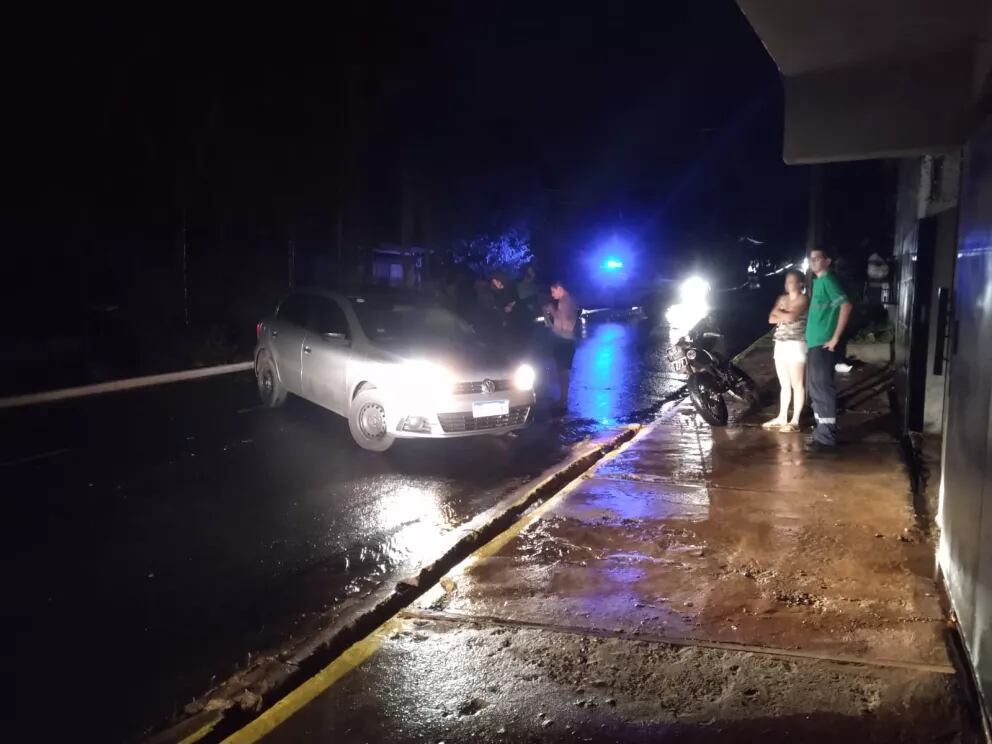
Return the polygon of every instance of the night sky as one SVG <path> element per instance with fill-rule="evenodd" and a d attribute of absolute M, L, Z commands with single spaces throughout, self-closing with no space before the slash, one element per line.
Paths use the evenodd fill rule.
<path fill-rule="evenodd" d="M 9 134 L 1 228 L 19 300 L 43 288 L 60 299 L 43 303 L 75 321 L 96 307 L 119 306 L 150 324 L 173 324 L 181 308 L 182 245 L 185 240 L 197 318 L 211 321 L 248 318 L 286 286 L 288 240 L 296 246 L 298 280 L 332 281 L 362 248 L 402 240 L 443 250 L 458 238 L 524 224 L 531 230 L 535 252 L 548 273 L 567 273 L 580 255 L 608 235 L 622 234 L 650 267 L 670 258 L 726 250 L 744 235 L 767 241 L 771 252 L 800 249 L 805 225 L 806 170 L 781 164 L 782 87 L 774 65 L 732 0 L 677 2 L 525 3 L 359 3 L 320 17 L 107 18 L 28 27 L 5 49 Z"/>

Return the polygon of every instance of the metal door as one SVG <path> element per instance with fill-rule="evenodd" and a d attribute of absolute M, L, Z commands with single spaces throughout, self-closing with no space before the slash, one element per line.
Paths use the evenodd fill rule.
<path fill-rule="evenodd" d="M 944 446 L 942 496 L 940 510 L 940 562 L 958 623 L 986 700 L 992 700 L 992 508 L 992 468 L 990 447 L 992 406 L 992 119 L 988 120 L 968 146 L 960 203 L 960 221 L 950 339 L 950 366 Z"/>
<path fill-rule="evenodd" d="M 351 352 L 351 336 L 344 311 L 334 299 L 314 295 L 311 321 L 303 346 L 302 363 L 303 395 L 308 399 L 333 411 L 345 414 L 348 408 L 348 395 L 345 389 L 346 371 Z"/>
<path fill-rule="evenodd" d="M 912 262 L 913 270 L 913 288 L 914 298 L 911 305 L 910 343 L 907 364 L 906 396 L 904 428 L 910 431 L 921 432 L 924 427 L 925 399 L 927 382 L 927 365 L 929 349 L 930 314 L 930 300 L 933 290 L 933 276 L 937 243 L 937 231 L 938 217 L 932 216 L 920 221 L 918 229 L 917 250 Z"/>

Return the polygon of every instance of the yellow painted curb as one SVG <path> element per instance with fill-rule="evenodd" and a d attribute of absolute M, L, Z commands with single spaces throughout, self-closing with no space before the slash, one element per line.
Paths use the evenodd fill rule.
<path fill-rule="evenodd" d="M 398 616 L 393 616 L 364 638 L 353 644 L 323 669 L 284 697 L 246 726 L 223 740 L 225 744 L 251 744 L 260 740 L 289 718 L 378 651 L 386 637 L 399 628 L 403 621 Z"/>
<path fill-rule="evenodd" d="M 224 744 L 252 744 L 258 742 L 378 651 L 386 639 L 407 621 L 399 613 L 390 618 L 364 638 L 353 644 L 324 668 L 281 699 L 248 724 L 223 740 Z M 451 571 L 460 571 L 477 561 L 493 555 L 580 484 L 583 479 L 580 474 L 546 501 L 485 544 L 475 550 Z M 627 441 L 606 454 L 589 468 L 594 468 L 615 457 L 653 427 L 647 426 L 631 426 L 638 432 Z M 210 732 L 211 724 L 183 740 L 184 744 L 192 744 Z M 440 588 L 440 582 L 422 596 L 427 597 Z"/>

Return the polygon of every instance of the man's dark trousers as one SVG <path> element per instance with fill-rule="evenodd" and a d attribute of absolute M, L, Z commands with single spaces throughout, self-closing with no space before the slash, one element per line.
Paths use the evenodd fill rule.
<path fill-rule="evenodd" d="M 835 353 L 822 345 L 808 349 L 807 376 L 807 388 L 816 419 L 816 427 L 813 434 L 813 440 L 821 445 L 832 446 L 836 445 L 836 393 L 834 383 L 835 361 Z"/>

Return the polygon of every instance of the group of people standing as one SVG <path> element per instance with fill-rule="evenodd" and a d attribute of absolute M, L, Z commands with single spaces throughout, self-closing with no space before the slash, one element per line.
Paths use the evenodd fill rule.
<path fill-rule="evenodd" d="M 527 265 L 515 283 L 505 273 L 499 272 L 492 275 L 485 284 L 477 286 L 477 306 L 475 310 L 475 324 L 482 335 L 495 343 L 510 347 L 528 347 L 536 356 L 547 353 L 548 334 L 535 334 L 535 319 L 542 316 L 550 333 L 550 355 L 554 360 L 560 392 L 559 399 L 551 409 L 555 414 L 564 414 L 567 409 L 572 366 L 576 348 L 579 313 L 577 304 L 563 281 L 557 280 L 547 284 L 540 283 L 533 265 Z"/>
<path fill-rule="evenodd" d="M 769 323 L 775 325 L 774 361 L 780 388 L 780 410 L 777 416 L 764 424 L 764 428 L 790 432 L 799 431 L 801 416 L 808 396 L 813 408 L 816 425 L 813 433 L 811 446 L 815 448 L 831 448 L 836 446 L 836 427 L 837 405 L 834 378 L 837 348 L 852 313 L 853 306 L 838 279 L 831 270 L 833 258 L 824 248 L 810 251 L 809 262 L 813 278 L 811 291 L 806 292 L 806 275 L 792 268 L 785 276 L 785 293 L 777 299 L 769 315 Z M 793 411 L 789 416 L 790 403 Z"/>

